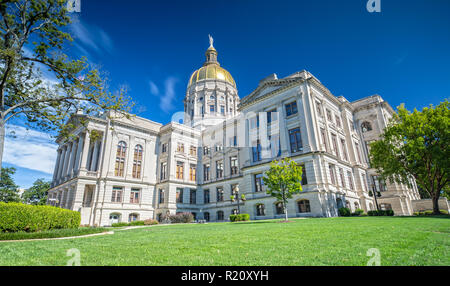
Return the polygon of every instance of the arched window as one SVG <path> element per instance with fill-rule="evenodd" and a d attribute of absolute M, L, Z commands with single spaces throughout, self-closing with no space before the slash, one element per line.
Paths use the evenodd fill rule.
<path fill-rule="evenodd" d="M 351 206 L 349 201 L 346 201 L 346 208 L 351 209 Z"/>
<path fill-rule="evenodd" d="M 129 215 L 129 222 L 137 221 L 139 218 L 139 214 L 133 213 Z"/>
<path fill-rule="evenodd" d="M 257 216 L 265 216 L 265 208 L 264 204 L 257 204 L 256 207 Z"/>
<path fill-rule="evenodd" d="M 373 204 L 371 203 L 369 203 L 369 210 L 373 210 L 374 208 L 373 209 Z"/>
<path fill-rule="evenodd" d="M 133 167 L 133 172 L 132 174 L 133 178 L 140 178 L 141 176 L 142 161 L 143 155 L 143 147 L 140 145 L 136 145 L 134 150 Z"/>
<path fill-rule="evenodd" d="M 354 203 L 355 208 L 356 209 L 354 210 L 359 209 L 359 203 L 357 202 Z"/>
<path fill-rule="evenodd" d="M 204 220 L 209 221 L 210 221 L 210 216 L 209 212 L 205 212 L 204 215 Z"/>
<path fill-rule="evenodd" d="M 361 125 L 362 132 L 372 131 L 370 130 L 372 130 L 372 126 L 371 126 L 370 122 L 365 121 L 365 123 L 364 121 Z"/>
<path fill-rule="evenodd" d="M 310 207 L 310 201 L 305 199 L 297 201 L 299 213 L 307 213 L 311 212 Z"/>
<path fill-rule="evenodd" d="M 336 201 L 337 207 L 338 209 L 343 207 L 343 204 L 341 199 L 339 198 L 337 198 Z"/>
<path fill-rule="evenodd" d="M 392 208 L 391 204 L 387 203 L 381 203 L 380 205 L 380 209 L 383 210 L 392 210 Z"/>
<path fill-rule="evenodd" d="M 114 223 L 119 223 L 121 218 L 121 214 L 119 213 L 111 213 L 109 217 L 110 219 L 110 224 L 112 225 Z"/>
<path fill-rule="evenodd" d="M 120 176 L 120 177 L 124 176 L 125 162 L 126 153 L 127 145 L 124 141 L 120 141 L 117 146 L 116 160 L 115 169 L 115 176 Z"/>
<path fill-rule="evenodd" d="M 222 211 L 217 211 L 217 220 L 219 221 L 223 221 L 224 219 L 224 212 Z"/>
<path fill-rule="evenodd" d="M 282 204 L 282 202 L 279 202 L 275 203 L 276 214 L 279 215 L 284 214 L 283 202 Z"/>

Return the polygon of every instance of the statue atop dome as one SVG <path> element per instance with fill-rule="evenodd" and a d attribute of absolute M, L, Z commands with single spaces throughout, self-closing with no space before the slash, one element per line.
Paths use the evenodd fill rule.
<path fill-rule="evenodd" d="M 213 45 L 213 41 L 214 43 L 213 37 L 209 34 L 208 34 L 210 46 L 210 48 L 214 48 Z"/>

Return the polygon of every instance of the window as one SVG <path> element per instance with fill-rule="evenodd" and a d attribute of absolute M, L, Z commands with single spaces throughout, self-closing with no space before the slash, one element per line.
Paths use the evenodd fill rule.
<path fill-rule="evenodd" d="M 277 114 L 276 109 L 272 109 L 274 110 L 267 111 L 267 124 L 271 124 L 269 123 L 274 122 L 278 120 L 278 118 Z"/>
<path fill-rule="evenodd" d="M 362 163 L 361 159 L 360 152 L 359 144 L 355 142 L 355 147 L 357 155 L 358 163 Z"/>
<path fill-rule="evenodd" d="M 331 136 L 333 147 L 334 150 L 333 150 L 336 156 L 339 158 L 339 152 L 337 144 L 337 138 L 335 134 L 331 134 Z"/>
<path fill-rule="evenodd" d="M 224 212 L 222 211 L 217 211 L 217 220 L 219 221 L 223 221 L 224 219 Z"/>
<path fill-rule="evenodd" d="M 203 155 L 208 155 L 210 152 L 210 148 L 208 146 L 204 146 L 203 149 Z"/>
<path fill-rule="evenodd" d="M 167 143 L 163 143 L 162 146 L 162 153 L 166 153 L 167 151 L 168 144 Z"/>
<path fill-rule="evenodd" d="M 214 113 L 215 111 L 215 105 L 210 105 L 210 113 Z"/>
<path fill-rule="evenodd" d="M 139 215 L 137 214 L 130 214 L 129 217 L 129 222 L 137 221 L 139 217 Z"/>
<path fill-rule="evenodd" d="M 177 152 L 185 153 L 184 152 L 184 145 L 185 144 L 178 142 L 177 147 Z"/>
<path fill-rule="evenodd" d="M 344 173 L 342 168 L 339 168 L 340 179 L 341 181 L 341 186 L 344 188 L 346 188 Z"/>
<path fill-rule="evenodd" d="M 252 152 L 253 162 L 257 162 L 262 160 L 261 153 L 261 146 L 259 138 L 254 145 L 257 145 L 252 147 Z"/>
<path fill-rule="evenodd" d="M 302 169 L 302 179 L 301 184 L 303 185 L 307 185 L 308 183 L 307 178 L 305 165 L 301 165 Z"/>
<path fill-rule="evenodd" d="M 349 171 L 347 171 L 347 175 L 349 184 L 349 188 L 352 190 L 354 189 L 353 180 L 352 173 Z"/>
<path fill-rule="evenodd" d="M 347 152 L 345 139 L 341 139 L 341 144 L 342 148 L 343 158 L 345 161 L 348 161 L 348 156 Z"/>
<path fill-rule="evenodd" d="M 238 161 L 237 156 L 232 156 L 231 158 L 230 156 L 230 161 L 231 175 L 234 175 L 238 174 Z"/>
<path fill-rule="evenodd" d="M 196 156 L 197 154 L 197 149 L 196 147 L 191 145 L 190 147 L 189 154 L 193 156 Z"/>
<path fill-rule="evenodd" d="M 254 178 L 255 182 L 255 192 L 262 192 L 263 190 L 263 186 L 264 184 L 262 178 L 263 178 L 263 174 L 261 172 L 260 174 L 256 174 Z"/>
<path fill-rule="evenodd" d="M 216 144 L 215 147 L 215 151 L 218 152 L 223 150 L 223 146 L 220 144 Z"/>
<path fill-rule="evenodd" d="M 196 212 L 191 212 L 191 213 L 193 216 L 193 220 L 196 221 L 197 217 L 197 216 Z"/>
<path fill-rule="evenodd" d="M 127 145 L 124 141 L 120 141 L 117 146 L 116 160 L 115 167 L 115 176 L 123 177 L 124 176 L 125 162 L 126 153 Z"/>
<path fill-rule="evenodd" d="M 208 222 L 210 221 L 210 216 L 209 212 L 205 212 L 204 215 L 204 220 Z"/>
<path fill-rule="evenodd" d="M 136 204 L 140 202 L 140 190 L 138 189 L 133 188 L 131 189 L 130 198 L 130 203 L 136 203 Z"/>
<path fill-rule="evenodd" d="M 167 164 L 168 163 L 165 162 L 161 163 L 161 171 L 160 178 L 161 180 L 165 180 L 166 179 L 167 171 Z"/>
<path fill-rule="evenodd" d="M 265 216 L 265 208 L 264 204 L 257 204 L 256 207 L 257 216 Z"/>
<path fill-rule="evenodd" d="M 275 206 L 276 214 L 279 215 L 284 214 L 284 212 L 283 203 L 281 202 L 277 202 L 276 204 L 275 202 Z"/>
<path fill-rule="evenodd" d="M 328 109 L 326 109 L 326 112 L 328 121 L 331 121 L 332 123 L 332 115 L 330 110 Z"/>
<path fill-rule="evenodd" d="M 298 206 L 298 209 L 299 213 L 307 213 L 311 212 L 310 205 L 310 201 L 305 199 L 304 200 L 300 200 L 297 202 Z"/>
<path fill-rule="evenodd" d="M 335 172 L 335 165 L 331 164 L 329 164 L 330 179 L 332 184 L 335 185 L 336 185 Z"/>
<path fill-rule="evenodd" d="M 177 162 L 176 169 L 176 178 L 179 179 L 183 179 L 184 177 L 184 163 L 182 162 Z"/>
<path fill-rule="evenodd" d="M 381 203 L 380 205 L 380 209 L 383 210 L 392 210 L 392 208 L 391 204 L 387 203 Z"/>
<path fill-rule="evenodd" d="M 190 204 L 196 204 L 196 191 L 195 189 L 191 189 L 190 192 Z"/>
<path fill-rule="evenodd" d="M 210 192 L 207 188 L 205 191 L 204 189 L 204 204 L 210 203 Z"/>
<path fill-rule="evenodd" d="M 325 152 L 326 150 L 328 153 L 328 148 L 327 143 L 325 130 L 322 128 L 320 128 L 320 131 L 322 139 L 323 144 L 325 148 Z"/>
<path fill-rule="evenodd" d="M 363 133 L 366 132 L 371 131 L 372 129 L 371 123 L 366 121 L 361 124 L 361 129 Z"/>
<path fill-rule="evenodd" d="M 221 105 L 220 107 L 220 111 L 223 116 L 225 113 L 225 106 Z"/>
<path fill-rule="evenodd" d="M 203 167 L 204 177 L 204 181 L 208 181 L 210 179 L 209 175 L 210 177 L 210 164 L 204 164 Z"/>
<path fill-rule="evenodd" d="M 191 181 L 196 181 L 196 166 L 192 164 L 190 164 L 189 175 L 190 182 Z"/>
<path fill-rule="evenodd" d="M 216 162 L 216 178 L 222 178 L 223 176 L 223 172 L 224 168 L 223 165 L 223 161 L 221 160 L 217 161 Z"/>
<path fill-rule="evenodd" d="M 366 180 L 366 176 L 363 174 L 361 174 L 363 188 L 363 192 L 364 190 L 368 191 L 367 181 Z"/>
<path fill-rule="evenodd" d="M 113 187 L 112 194 L 111 202 L 122 202 L 123 187 Z"/>
<path fill-rule="evenodd" d="M 160 204 L 164 203 L 165 200 L 164 191 L 163 189 L 159 189 L 159 202 Z"/>
<path fill-rule="evenodd" d="M 176 191 L 176 202 L 179 203 L 183 203 L 183 188 L 177 188 Z"/>
<path fill-rule="evenodd" d="M 287 116 L 290 116 L 297 113 L 298 112 L 297 107 L 297 102 L 295 101 L 292 102 L 285 105 L 286 113 Z"/>
<path fill-rule="evenodd" d="M 323 117 L 322 114 L 321 104 L 318 102 L 316 102 L 316 110 L 319 117 Z"/>
<path fill-rule="evenodd" d="M 354 202 L 355 211 L 357 209 L 359 209 L 359 203 L 358 202 Z"/>
<path fill-rule="evenodd" d="M 224 192 L 222 187 L 218 187 L 217 186 L 216 193 L 217 202 L 222 202 L 224 199 Z"/>
<path fill-rule="evenodd" d="M 298 152 L 303 150 L 302 145 L 300 130 L 299 126 L 298 128 L 293 129 L 289 130 L 289 136 L 291 151 L 293 153 Z"/>
<path fill-rule="evenodd" d="M 236 198 L 239 194 L 239 184 L 235 184 L 231 185 L 231 191 L 232 195 L 236 196 Z"/>
<path fill-rule="evenodd" d="M 340 117 L 337 115 L 335 115 L 335 119 L 337 127 L 341 128 L 342 127 Z"/>
<path fill-rule="evenodd" d="M 140 145 L 136 145 L 134 151 L 133 166 L 133 170 L 132 174 L 133 178 L 140 178 L 141 176 L 142 161 L 143 155 L 143 147 Z"/>

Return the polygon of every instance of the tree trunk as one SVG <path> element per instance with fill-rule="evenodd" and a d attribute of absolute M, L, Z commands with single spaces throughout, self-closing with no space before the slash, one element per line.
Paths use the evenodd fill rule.
<path fill-rule="evenodd" d="M 288 217 L 287 206 L 287 201 L 285 198 L 283 202 L 283 206 L 285 217 L 285 221 L 288 221 Z"/>
<path fill-rule="evenodd" d="M 0 176 L 2 171 L 2 167 L 3 153 L 4 149 L 5 131 L 5 123 L 4 121 L 0 119 L 1 120 L 0 123 Z"/>
<path fill-rule="evenodd" d="M 438 194 L 434 194 L 432 198 L 433 210 L 433 214 L 435 215 L 439 215 L 440 213 L 438 202 L 439 200 L 439 192 Z"/>

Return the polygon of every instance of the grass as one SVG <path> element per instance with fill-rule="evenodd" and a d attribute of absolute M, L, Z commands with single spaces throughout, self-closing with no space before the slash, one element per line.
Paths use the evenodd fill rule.
<path fill-rule="evenodd" d="M 0 243 L 0 265 L 65 265 L 70 257 L 66 256 L 68 249 L 76 248 L 80 250 L 81 265 L 274 265 L 366 265 L 369 259 L 366 252 L 371 248 L 378 248 L 381 255 L 381 265 L 450 265 L 450 219 L 435 217 L 342 217 L 340 218 L 294 219 L 292 223 L 279 223 L 275 220 L 248 222 L 175 225 L 163 225 L 119 231 L 112 235 L 64 240 L 17 242 L 8 242 Z"/>
<path fill-rule="evenodd" d="M 54 238 L 67 237 L 74 236 L 78 236 L 103 232 L 107 230 L 106 228 L 80 228 L 76 229 L 59 229 L 51 230 L 36 232 L 14 232 L 8 233 L 0 232 L 0 241 L 5 240 L 18 240 L 31 239 Z"/>

